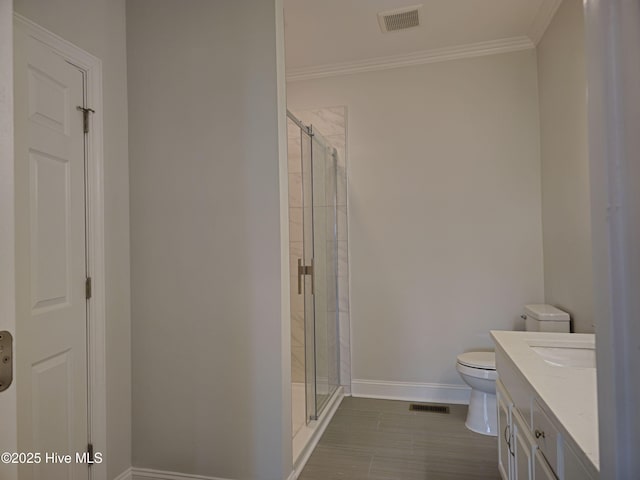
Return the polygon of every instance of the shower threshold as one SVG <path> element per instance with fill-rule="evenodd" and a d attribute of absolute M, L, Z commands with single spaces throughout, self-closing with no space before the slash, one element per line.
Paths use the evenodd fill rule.
<path fill-rule="evenodd" d="M 293 457 L 294 469 L 297 475 L 301 472 L 316 446 L 331 419 L 332 419 L 344 396 L 344 391 L 342 386 L 338 387 L 329 400 L 326 406 L 318 419 L 302 425 L 293 438 Z"/>

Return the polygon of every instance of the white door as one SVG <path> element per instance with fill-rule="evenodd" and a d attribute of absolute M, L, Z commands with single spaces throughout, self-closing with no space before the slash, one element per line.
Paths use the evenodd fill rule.
<path fill-rule="evenodd" d="M 85 143 L 82 112 L 76 108 L 84 105 L 84 79 L 82 71 L 67 62 L 51 49 L 16 27 L 14 64 L 15 112 L 16 270 L 16 374 L 18 406 L 18 446 L 20 452 L 39 452 L 42 456 L 40 463 L 22 465 L 19 470 L 20 480 L 79 480 L 89 478 L 88 465 L 76 463 L 75 452 L 86 452 L 88 441 L 87 330 L 85 210 Z M 72 456 L 71 463 L 52 463 L 47 461 L 46 452 Z"/>

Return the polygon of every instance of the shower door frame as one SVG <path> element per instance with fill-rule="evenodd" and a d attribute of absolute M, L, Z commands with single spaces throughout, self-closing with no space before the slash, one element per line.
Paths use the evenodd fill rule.
<path fill-rule="evenodd" d="M 333 325 L 335 330 L 336 352 L 335 360 L 336 376 L 336 385 L 330 383 L 330 374 L 327 370 L 327 384 L 328 390 L 321 400 L 319 399 L 318 388 L 319 383 L 318 374 L 318 343 L 317 345 L 319 327 L 317 318 L 318 310 L 324 308 L 317 304 L 318 296 L 313 295 L 313 356 L 314 394 L 313 396 L 315 415 L 308 415 L 309 420 L 317 420 L 340 385 L 339 378 L 340 353 L 339 346 L 339 332 L 337 258 L 337 183 L 334 183 L 332 205 L 326 205 L 326 197 L 324 202 L 316 202 L 316 179 L 313 175 L 316 171 L 314 141 L 321 145 L 325 150 L 330 148 L 333 167 L 334 182 L 337 182 L 337 152 L 319 132 L 315 132 L 312 124 L 308 128 L 308 134 L 310 139 L 311 191 L 311 220 L 313 235 L 312 243 L 314 262 L 316 258 L 316 243 L 322 243 L 318 238 L 319 234 L 316 223 L 315 212 L 316 208 L 333 208 L 333 226 L 331 234 L 331 241 L 334 250 L 331 255 L 333 262 L 333 276 L 335 280 L 334 296 L 335 312 L 327 311 L 325 326 Z M 326 360 L 330 365 L 329 349 L 327 344 L 327 356 Z M 303 192 L 303 223 L 305 223 L 304 216 L 304 201 L 306 197 Z M 330 313 L 334 314 L 333 322 L 330 322 Z M 319 167 L 324 168 L 326 174 L 326 163 Z M 318 265 L 314 265 L 314 277 L 316 270 Z M 309 325 L 305 319 L 305 328 Z M 326 176 L 324 182 L 326 193 Z M 330 275 L 325 275 L 326 281 Z M 303 191 L 305 183 L 303 178 Z M 309 338 L 306 334 L 304 338 Z"/>
<path fill-rule="evenodd" d="M 330 148 L 333 165 L 333 174 L 337 182 L 337 153 L 319 133 L 313 131 L 313 126 L 307 126 L 294 116 L 291 112 L 287 111 L 287 116 L 300 128 L 302 185 L 303 239 L 303 259 L 298 268 L 303 268 L 305 273 L 297 272 L 304 291 L 304 304 L 305 394 L 305 424 L 318 418 L 340 385 L 339 378 L 340 353 L 339 348 L 337 253 L 337 186 L 333 190 L 333 216 L 332 243 L 334 250 L 332 257 L 333 263 L 333 274 L 335 278 L 335 312 L 326 312 L 335 314 L 330 324 L 335 328 L 336 353 L 335 357 L 336 383 L 330 387 L 323 401 L 319 402 L 317 392 L 318 381 L 317 328 L 316 314 L 318 307 L 314 287 L 316 271 L 315 259 L 316 247 L 316 230 L 314 209 L 317 208 L 314 193 L 314 138 L 326 149 Z M 305 142 L 309 147 L 305 153 Z"/>

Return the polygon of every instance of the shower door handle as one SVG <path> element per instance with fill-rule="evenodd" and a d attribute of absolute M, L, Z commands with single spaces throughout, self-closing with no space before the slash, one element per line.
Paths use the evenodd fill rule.
<path fill-rule="evenodd" d="M 311 260 L 311 265 L 307 266 L 302 266 L 302 259 L 298 259 L 298 294 L 301 295 L 302 291 L 303 275 L 311 275 L 311 294 L 314 295 L 314 259 Z"/>

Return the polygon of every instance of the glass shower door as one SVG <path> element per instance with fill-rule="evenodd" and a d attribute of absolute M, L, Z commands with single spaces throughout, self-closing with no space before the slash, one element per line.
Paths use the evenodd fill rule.
<path fill-rule="evenodd" d="M 314 303 L 315 289 L 314 254 L 313 180 L 312 167 L 312 136 L 301 130 L 302 193 L 303 203 L 303 257 L 298 264 L 298 281 L 302 283 L 304 295 L 305 366 L 306 402 L 306 421 L 317 419 L 316 396 L 316 375 L 315 362 L 316 356 L 314 327 L 315 323 L 315 312 Z"/>
<path fill-rule="evenodd" d="M 314 297 L 316 374 L 316 411 L 320 414 L 339 384 L 338 373 L 339 349 L 337 303 L 337 271 L 336 166 L 335 151 L 318 132 L 314 132 L 312 143 L 313 212 L 314 220 L 313 238 L 314 248 L 315 293 Z"/>
<path fill-rule="evenodd" d="M 338 372 L 339 358 L 337 291 L 336 172 L 336 160 L 335 151 L 322 137 L 318 132 L 312 132 L 308 143 L 309 153 L 307 161 L 303 150 L 303 178 L 305 265 L 312 265 L 312 276 L 305 285 L 305 326 L 306 336 L 307 410 L 311 419 L 315 419 L 319 416 L 339 384 Z"/>

